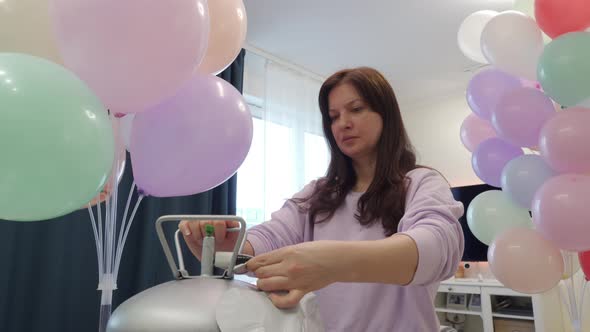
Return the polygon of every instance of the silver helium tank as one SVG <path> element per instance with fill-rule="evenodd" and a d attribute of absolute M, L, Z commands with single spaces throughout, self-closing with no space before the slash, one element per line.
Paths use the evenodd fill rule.
<path fill-rule="evenodd" d="M 162 216 L 156 222 L 157 233 L 175 280 L 152 287 L 132 297 L 120 305 L 113 313 L 108 323 L 107 332 L 162 332 L 166 331 L 175 332 L 220 332 L 215 315 L 217 304 L 224 292 L 232 288 L 257 288 L 252 285 L 234 279 L 234 269 L 238 255 L 245 242 L 246 223 L 242 218 L 234 216 L 187 216 L 177 215 L 175 216 Z M 240 228 L 232 228 L 227 231 L 239 231 L 238 238 L 227 267 L 221 275 L 201 276 L 190 276 L 185 269 L 179 241 L 179 229 L 175 234 L 175 241 L 179 266 L 176 265 L 164 233 L 162 223 L 180 220 L 234 220 L 240 222 Z"/>

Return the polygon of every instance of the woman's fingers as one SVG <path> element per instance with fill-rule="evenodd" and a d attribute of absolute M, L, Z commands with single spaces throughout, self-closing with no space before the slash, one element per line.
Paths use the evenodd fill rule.
<path fill-rule="evenodd" d="M 287 292 L 277 292 L 269 294 L 269 298 L 276 307 L 283 309 L 289 309 L 297 306 L 306 293 L 306 292 L 298 289 L 294 289 Z"/>
<path fill-rule="evenodd" d="M 277 277 L 266 278 L 257 280 L 257 285 L 260 290 L 268 292 L 289 290 L 289 278 L 281 276 L 275 276 Z"/>

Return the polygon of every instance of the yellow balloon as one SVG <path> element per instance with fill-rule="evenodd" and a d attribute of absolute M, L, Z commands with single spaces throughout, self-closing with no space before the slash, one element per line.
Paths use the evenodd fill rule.
<path fill-rule="evenodd" d="M 534 0 L 514 0 L 513 7 L 514 10 L 521 12 L 534 19 L 535 19 Z M 548 44 L 552 39 L 544 33 L 542 33 L 543 37 L 544 44 Z"/>
<path fill-rule="evenodd" d="M 12 52 L 29 54 L 44 58 L 62 65 L 62 61 L 54 39 L 51 18 L 49 12 L 49 0 L 0 0 L 0 52 Z"/>

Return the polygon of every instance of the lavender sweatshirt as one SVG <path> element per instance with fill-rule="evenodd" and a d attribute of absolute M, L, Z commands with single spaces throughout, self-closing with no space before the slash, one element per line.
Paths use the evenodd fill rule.
<path fill-rule="evenodd" d="M 439 324 L 433 305 L 439 282 L 453 276 L 461 259 L 464 247 L 463 233 L 458 218 L 464 213 L 462 204 L 454 200 L 448 184 L 436 171 L 420 168 L 406 174 L 411 179 L 406 198 L 406 211 L 398 226 L 398 233 L 406 234 L 415 240 L 419 254 L 418 267 L 412 282 L 406 286 L 371 283 L 335 283 L 315 292 L 326 331 L 415 332 L 439 331 Z M 357 210 L 357 203 L 362 193 L 350 192 L 342 206 L 338 208 L 331 220 L 315 225 L 312 233 L 307 214 L 300 212 L 293 202 L 287 201 L 281 209 L 272 214 L 271 220 L 250 229 L 247 237 L 257 255 L 283 247 L 307 241 L 329 240 L 352 241 L 376 240 L 385 238 L 383 227 L 378 221 L 370 226 L 362 226 L 354 217 Z M 313 190 L 315 182 L 311 182 L 293 197 L 305 197 Z"/>

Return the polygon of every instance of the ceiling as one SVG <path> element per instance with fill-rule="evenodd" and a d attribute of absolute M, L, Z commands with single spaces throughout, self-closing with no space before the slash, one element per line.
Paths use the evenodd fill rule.
<path fill-rule="evenodd" d="M 499 11 L 511 8 L 513 0 L 301 0 L 244 0 L 248 16 L 248 27 L 247 44 L 324 77 L 341 68 L 364 65 L 374 67 L 383 72 L 391 82 L 402 104 L 415 104 L 462 94 L 477 64 L 467 59 L 458 48 L 456 38 L 459 26 L 465 17 L 477 10 L 490 9 Z"/>

